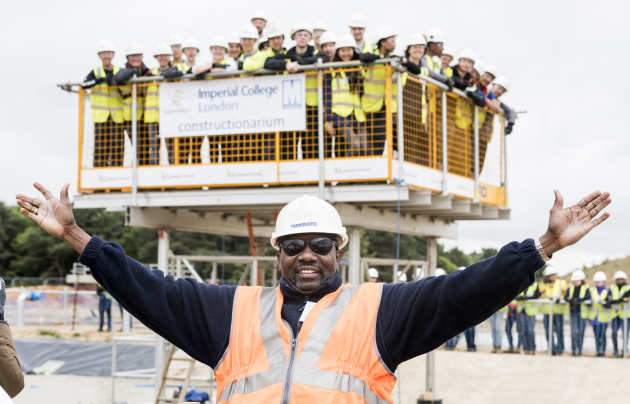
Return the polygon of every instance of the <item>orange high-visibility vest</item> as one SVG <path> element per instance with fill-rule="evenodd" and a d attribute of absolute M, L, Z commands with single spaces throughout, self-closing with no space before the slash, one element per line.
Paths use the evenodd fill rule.
<path fill-rule="evenodd" d="M 218 403 L 373 403 L 378 404 L 393 403 L 392 393 L 396 380 L 394 375 L 382 362 L 376 346 L 375 331 L 382 284 L 367 283 L 360 286 L 345 285 L 334 292 L 326 295 L 315 304 L 306 317 L 297 338 L 293 337 L 291 327 L 281 317 L 283 296 L 279 288 L 270 288 L 242 286 L 237 289 L 234 302 L 229 345 L 215 369 Z"/>

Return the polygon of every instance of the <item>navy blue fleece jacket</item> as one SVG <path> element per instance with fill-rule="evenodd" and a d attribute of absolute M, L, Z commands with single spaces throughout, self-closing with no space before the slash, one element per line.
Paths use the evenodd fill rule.
<path fill-rule="evenodd" d="M 432 277 L 413 282 L 384 285 L 377 319 L 376 340 L 379 354 L 392 372 L 401 362 L 435 349 L 448 339 L 477 324 L 508 303 L 534 281 L 535 272 L 544 265 L 534 246 L 533 240 L 529 239 L 521 243 L 513 242 L 503 247 L 496 256 L 476 263 L 464 270 L 437 277 Z M 194 358 L 214 368 L 228 346 L 231 323 L 232 308 L 236 287 L 203 284 L 191 279 L 174 279 L 158 270 L 151 270 L 126 255 L 119 244 L 105 242 L 94 235 L 80 257 L 80 261 L 91 268 L 94 278 L 135 317 L 164 338 L 178 346 Z M 282 316 L 294 330 L 298 330 L 298 319 L 307 298 L 292 290 L 287 281 L 281 280 L 281 290 L 285 297 Z M 319 293 L 308 298 L 315 301 L 341 286 L 341 279 L 337 273 L 325 283 Z"/>

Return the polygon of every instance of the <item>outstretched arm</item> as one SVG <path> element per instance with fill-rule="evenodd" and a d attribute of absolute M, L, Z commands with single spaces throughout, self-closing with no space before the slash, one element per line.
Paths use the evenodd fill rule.
<path fill-rule="evenodd" d="M 446 276 L 428 278 L 421 281 L 384 286 L 377 324 L 377 345 L 383 359 L 391 369 L 406 360 L 434 349 L 451 337 L 484 320 L 509 302 L 534 281 L 535 272 L 545 265 L 533 239 L 520 243 L 513 242 L 503 247 L 496 256 L 476 263 L 462 271 L 455 271 Z M 546 255 L 550 257 L 560 249 L 577 242 L 592 229 L 609 217 L 608 212 L 598 216 L 599 212 L 610 203 L 610 194 L 594 192 L 571 207 L 563 208 L 562 195 L 554 190 L 556 199 L 550 213 L 548 229 L 539 241 Z"/>
<path fill-rule="evenodd" d="M 44 200 L 17 194 L 17 202 L 21 207 L 21 213 L 33 220 L 49 233 L 69 243 L 80 255 L 80 261 L 89 266 L 95 279 L 131 314 L 157 333 L 173 343 L 195 358 L 214 367 L 227 346 L 231 322 L 231 314 L 235 288 L 202 284 L 191 279 L 174 279 L 158 270 L 150 270 L 131 258 L 126 256 L 122 247 L 114 243 L 107 243 L 96 237 L 91 237 L 76 224 L 68 196 L 68 185 L 63 186 L 59 200 L 38 182 L 34 186 L 42 193 Z"/>

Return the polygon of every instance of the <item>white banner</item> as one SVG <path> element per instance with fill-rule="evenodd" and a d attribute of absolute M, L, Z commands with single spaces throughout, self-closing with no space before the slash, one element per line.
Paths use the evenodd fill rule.
<path fill-rule="evenodd" d="M 165 137 L 178 137 L 287 131 L 298 131 L 306 129 L 305 109 L 305 74 L 264 76 L 196 81 L 173 83 L 162 83 L 159 88 L 160 106 L 159 112 L 160 120 L 160 136 Z"/>

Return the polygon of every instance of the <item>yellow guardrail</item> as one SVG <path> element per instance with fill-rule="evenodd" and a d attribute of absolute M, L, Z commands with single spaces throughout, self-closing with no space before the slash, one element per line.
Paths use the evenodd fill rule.
<path fill-rule="evenodd" d="M 461 92 L 447 91 L 442 85 L 422 76 L 415 76 L 402 71 L 394 64 L 363 65 L 355 63 L 348 65 L 319 65 L 304 71 L 306 82 L 318 83 L 316 91 L 321 103 L 306 102 L 305 131 L 243 133 L 182 137 L 160 137 L 159 96 L 164 80 L 136 79 L 124 86 L 109 86 L 106 97 L 120 97 L 120 106 L 111 107 L 109 111 L 98 105 L 90 106 L 90 100 L 96 90 L 78 88 L 79 106 L 79 191 L 86 192 L 101 190 L 127 191 L 134 189 L 219 187 L 329 182 L 392 182 L 401 176 L 408 186 L 428 189 L 501 206 L 507 204 L 505 192 L 506 181 L 504 144 L 502 134 L 503 118 L 483 108 L 478 108 Z M 157 182 L 145 184 L 138 180 L 138 170 L 153 168 L 207 167 L 252 164 L 275 164 L 274 178 L 265 178 L 259 181 L 212 181 L 170 184 Z M 368 164 L 384 164 L 377 169 L 366 170 L 366 176 L 356 175 L 331 177 L 327 170 L 324 178 L 310 175 L 285 176 L 286 167 L 313 166 L 313 162 L 347 164 L 349 173 L 361 159 Z M 82 180 L 102 169 L 102 178 L 115 177 L 117 170 L 134 170 L 132 182 L 103 181 L 96 185 Z M 230 74 L 210 75 L 209 80 L 233 80 L 246 75 L 243 71 Z M 484 165 L 492 138 L 492 167 L 488 170 Z M 482 183 L 484 172 L 494 171 L 492 184 Z M 332 97 L 346 84 L 347 93 L 343 99 Z M 413 182 L 407 173 L 417 174 L 424 179 Z M 318 148 L 320 137 L 324 144 L 321 156 Z M 383 92 L 379 95 L 374 95 L 376 85 Z M 339 108 L 332 108 L 333 100 Z"/>

